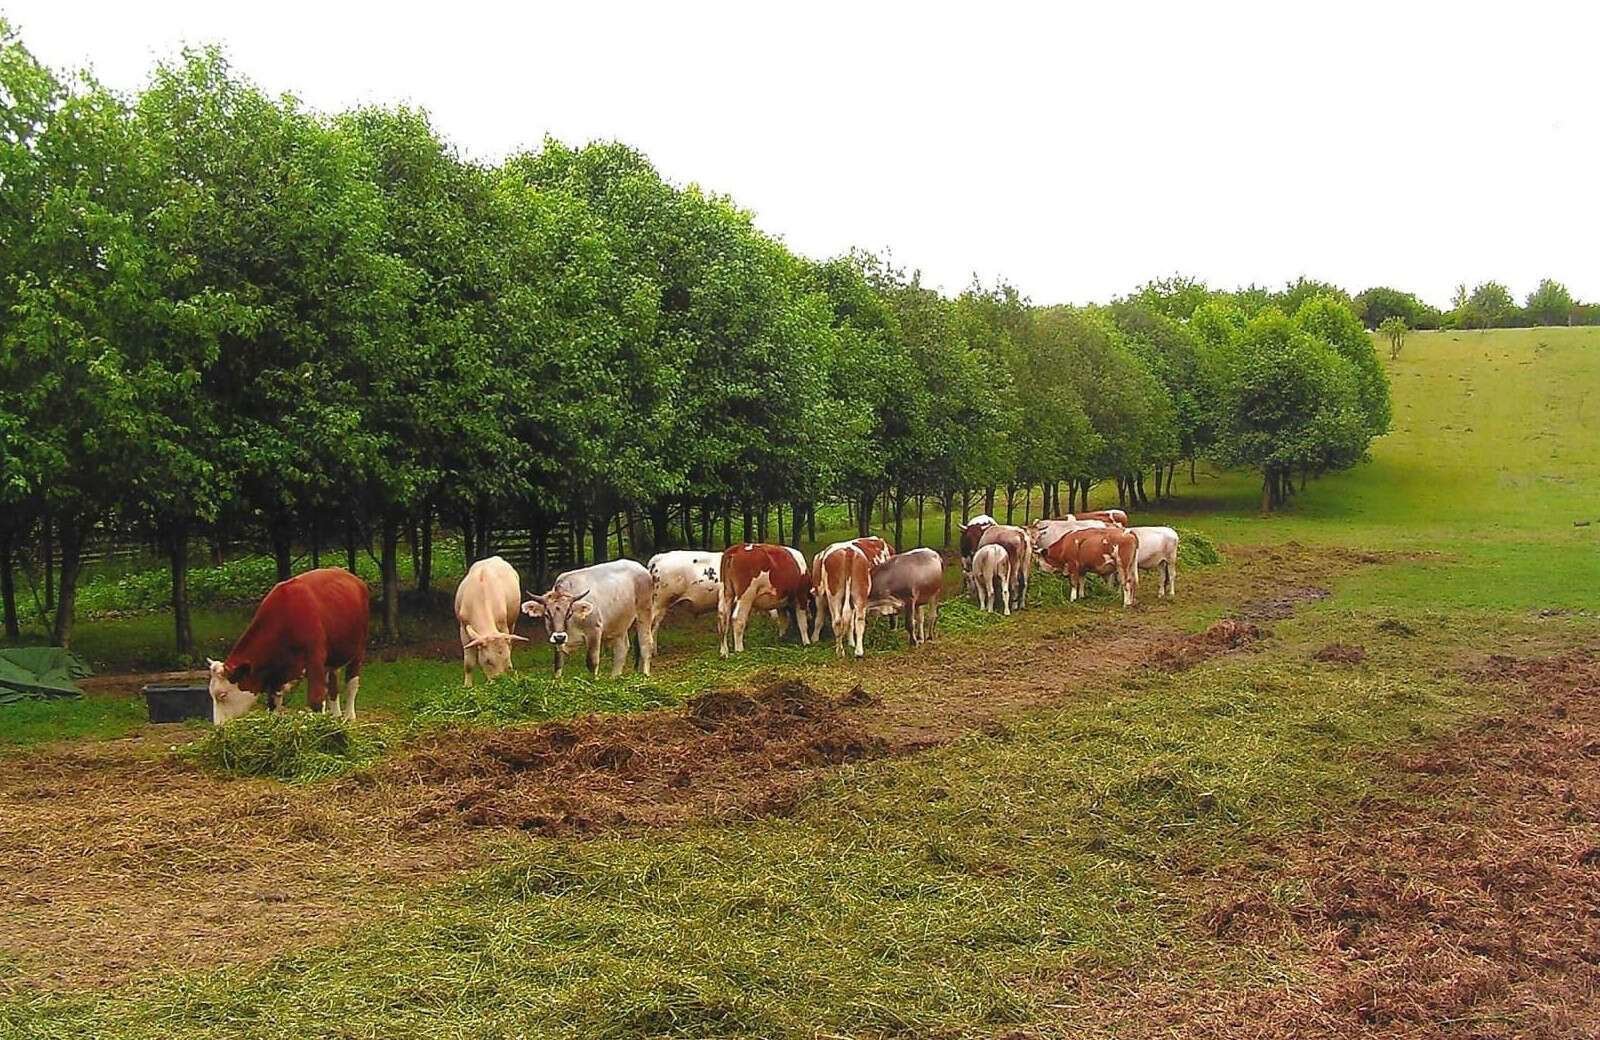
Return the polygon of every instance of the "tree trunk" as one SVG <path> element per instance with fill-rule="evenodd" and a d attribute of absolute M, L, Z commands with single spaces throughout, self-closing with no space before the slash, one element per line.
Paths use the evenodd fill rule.
<path fill-rule="evenodd" d="M 60 544 L 59 594 L 56 598 L 52 643 L 63 648 L 69 647 L 75 618 L 75 605 L 77 586 L 81 570 L 82 532 L 77 522 L 69 522 L 61 526 L 58 532 Z"/>
<path fill-rule="evenodd" d="M 357 571 L 357 556 L 355 532 L 355 524 L 353 516 L 347 516 L 345 532 L 346 569 L 352 573 Z"/>
<path fill-rule="evenodd" d="M 731 500 L 724 503 L 723 518 L 723 539 L 725 547 L 732 544 L 732 540 L 731 536 L 732 530 L 733 506 Z"/>
<path fill-rule="evenodd" d="M 787 544 L 787 539 L 785 534 L 784 511 L 782 504 L 778 504 L 775 508 L 777 531 L 777 540 L 778 544 Z"/>
<path fill-rule="evenodd" d="M 224 538 L 218 534 L 209 539 L 210 559 L 213 567 L 221 567 L 225 562 Z"/>
<path fill-rule="evenodd" d="M 689 498 L 684 498 L 681 504 L 681 524 L 683 535 L 683 545 L 688 546 L 694 546 L 692 515 L 692 508 Z"/>
<path fill-rule="evenodd" d="M 608 561 L 608 548 L 609 516 L 601 512 L 597 512 L 591 515 L 590 522 L 591 529 L 590 534 L 593 545 L 593 563 L 597 564 Z"/>
<path fill-rule="evenodd" d="M 433 509 L 430 505 L 425 511 L 420 525 L 421 531 L 421 545 L 418 557 L 418 565 L 414 576 L 416 588 L 419 593 L 431 592 L 434 516 Z"/>
<path fill-rule="evenodd" d="M 1143 471 L 1141 470 L 1135 474 L 1135 484 L 1136 498 L 1139 505 L 1143 506 L 1149 504 L 1149 499 L 1145 489 L 1143 478 Z"/>
<path fill-rule="evenodd" d="M 943 539 L 943 546 L 947 548 L 951 544 L 953 527 L 952 520 L 952 514 L 954 506 L 954 492 L 946 488 L 941 498 L 944 514 Z"/>
<path fill-rule="evenodd" d="M 658 498 L 651 503 L 649 511 L 649 519 L 653 542 L 653 547 L 655 552 L 665 551 L 670 545 L 670 516 L 669 503 L 663 498 Z"/>
<path fill-rule="evenodd" d="M 391 517 L 385 517 L 382 523 L 381 544 L 382 626 L 383 640 L 393 642 L 398 640 L 399 592 L 398 561 L 399 523 Z"/>
<path fill-rule="evenodd" d="M 816 505 L 815 501 L 807 502 L 806 510 L 807 532 L 808 540 L 815 544 L 816 541 L 816 531 L 815 527 L 816 511 Z"/>
<path fill-rule="evenodd" d="M 312 569 L 321 568 L 321 550 L 322 546 L 321 537 L 322 532 L 320 520 L 314 520 L 312 524 L 311 537 L 311 557 Z M 215 542 L 213 552 L 215 556 Z"/>
<path fill-rule="evenodd" d="M 1196 459 L 1192 454 L 1189 460 L 1189 474 L 1190 484 L 1192 485 L 1196 483 Z"/>
<path fill-rule="evenodd" d="M 985 490 L 984 498 L 985 506 L 984 512 L 991 517 L 994 515 L 995 505 L 996 489 L 996 485 L 989 485 Z"/>
<path fill-rule="evenodd" d="M 4 631 L 7 638 L 15 640 L 20 637 L 20 626 L 17 612 L 14 567 L 14 532 L 10 530 L 0 531 L 0 609 L 3 609 Z"/>
<path fill-rule="evenodd" d="M 171 576 L 173 614 L 175 629 L 175 649 L 180 658 L 191 658 L 194 651 L 194 639 L 191 619 L 188 584 L 188 530 L 184 524 L 173 525 L 167 536 Z"/>
<path fill-rule="evenodd" d="M 47 517 L 43 523 L 41 553 L 43 560 L 44 598 L 44 609 L 47 615 L 55 611 L 55 547 L 54 538 L 55 526 L 52 518 Z"/>
<path fill-rule="evenodd" d="M 1024 521 L 1025 525 L 1031 523 L 1032 484 L 1030 483 L 1026 491 L 1025 504 L 1025 512 Z"/>
<path fill-rule="evenodd" d="M 920 493 L 916 496 L 917 516 L 917 541 L 919 546 L 925 545 L 924 528 L 924 515 L 925 495 Z"/>
<path fill-rule="evenodd" d="M 753 505 L 747 500 L 742 503 L 742 540 L 746 545 L 755 541 L 756 528 L 754 522 Z"/>
<path fill-rule="evenodd" d="M 970 518 L 970 488 L 963 487 L 961 491 L 962 509 L 961 507 L 962 523 L 966 523 Z"/>
<path fill-rule="evenodd" d="M 1006 525 L 1012 525 L 1014 517 L 1014 505 L 1016 486 L 1014 483 L 1006 483 Z"/>
<path fill-rule="evenodd" d="M 857 517 L 858 537 L 866 537 L 870 532 L 871 511 L 873 502 L 876 496 L 871 493 L 863 493 L 860 497 Z"/>
<path fill-rule="evenodd" d="M 277 581 L 282 582 L 292 577 L 292 541 L 287 532 L 280 527 L 274 526 L 270 534 L 273 553 L 276 565 Z"/>
<path fill-rule="evenodd" d="M 903 551 L 904 544 L 903 531 L 903 510 L 905 499 L 903 493 L 897 488 L 890 497 L 892 501 L 895 537 L 894 538 L 896 552 Z"/>

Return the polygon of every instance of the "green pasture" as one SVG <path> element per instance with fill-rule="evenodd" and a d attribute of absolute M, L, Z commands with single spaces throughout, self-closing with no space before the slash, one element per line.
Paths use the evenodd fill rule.
<path fill-rule="evenodd" d="M 103 992 L 42 992 L 11 981 L 0 960 L 0 1036 L 288 1037 L 997 1036 L 1017 1028 L 1080 1036 L 1070 993 L 1078 973 L 1163 958 L 1215 986 L 1294 986 L 1297 967 L 1206 940 L 1183 880 L 1197 870 L 1253 857 L 1260 839 L 1318 825 L 1386 786 L 1375 750 L 1429 738 L 1489 710 L 1516 710 L 1465 676 L 1487 652 L 1543 655 L 1600 638 L 1600 400 L 1600 330 L 1542 329 L 1412 334 L 1400 359 L 1388 363 L 1397 419 L 1367 465 L 1310 483 L 1283 514 L 1259 516 L 1259 486 L 1248 474 L 1209 474 L 1139 520 L 1204 530 L 1231 558 L 1179 576 L 1179 605 L 1152 609 L 1151 621 L 1192 630 L 1216 614 L 1205 600 L 1207 574 L 1226 576 L 1242 555 L 1296 544 L 1373 554 L 1381 560 L 1328 575 L 1330 596 L 1273 625 L 1263 652 L 1220 657 L 1182 673 L 1136 670 L 1107 687 L 922 755 L 840 768 L 788 817 L 593 840 L 498 838 L 492 868 L 421 891 L 331 947 L 302 950 L 258 967 L 204 967 Z M 362 709 L 394 732 L 421 722 L 485 724 L 585 710 L 646 708 L 759 669 L 833 669 L 831 648 L 770 648 L 734 665 L 719 662 L 708 625 L 668 626 L 658 679 L 573 685 L 583 696 L 558 701 L 542 678 L 548 651 L 525 651 L 516 689 L 460 694 L 458 661 L 378 661 L 363 686 Z M 951 639 L 993 640 L 1055 631 L 1090 647 L 1100 601 L 954 625 Z M 124 732 L 138 722 L 93 699 L 43 708 L 22 730 L 0 723 L 0 740 L 35 741 L 53 711 L 61 739 Z M 1317 664 L 1311 654 L 1331 640 L 1365 646 L 1367 659 L 1352 667 Z M 895 698 L 901 679 L 873 692 Z"/>

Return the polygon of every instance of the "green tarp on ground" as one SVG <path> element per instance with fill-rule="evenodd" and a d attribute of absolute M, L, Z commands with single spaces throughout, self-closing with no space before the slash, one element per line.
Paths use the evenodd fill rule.
<path fill-rule="evenodd" d="M 82 693 L 75 684 L 75 680 L 92 675 L 92 670 L 80 658 L 60 647 L 23 647 L 0 650 L 0 705 L 31 699 L 61 697 L 81 697 Z"/>

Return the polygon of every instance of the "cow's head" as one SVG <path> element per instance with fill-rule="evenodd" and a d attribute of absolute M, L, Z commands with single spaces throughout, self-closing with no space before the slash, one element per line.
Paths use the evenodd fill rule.
<path fill-rule="evenodd" d="M 477 633 L 470 624 L 466 628 L 468 642 L 463 645 L 463 651 L 476 650 L 478 663 L 487 678 L 492 679 L 511 669 L 512 642 L 527 642 L 526 637 L 501 632 Z"/>
<path fill-rule="evenodd" d="M 230 672 L 223 662 L 208 658 L 209 678 L 209 690 L 213 704 L 213 723 L 219 725 L 246 714 L 257 700 L 258 694 L 242 688 L 240 683 L 246 679 L 251 666 L 247 663 L 238 664 Z"/>
<path fill-rule="evenodd" d="M 569 627 L 582 631 L 591 625 L 598 609 L 587 598 L 592 590 L 587 590 L 575 596 L 563 589 L 556 588 L 542 596 L 532 596 L 522 604 L 522 612 L 530 617 L 543 620 L 548 631 L 550 644 L 563 651 L 569 639 Z"/>

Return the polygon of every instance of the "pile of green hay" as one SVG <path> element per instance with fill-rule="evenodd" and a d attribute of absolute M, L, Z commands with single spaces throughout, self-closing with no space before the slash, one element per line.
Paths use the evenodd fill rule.
<path fill-rule="evenodd" d="M 385 741 L 376 727 L 362 727 L 333 715 L 307 712 L 255 712 L 216 728 L 181 752 L 209 769 L 235 776 L 272 778 L 290 782 L 308 782 L 335 776 L 375 761 L 384 751 Z"/>

